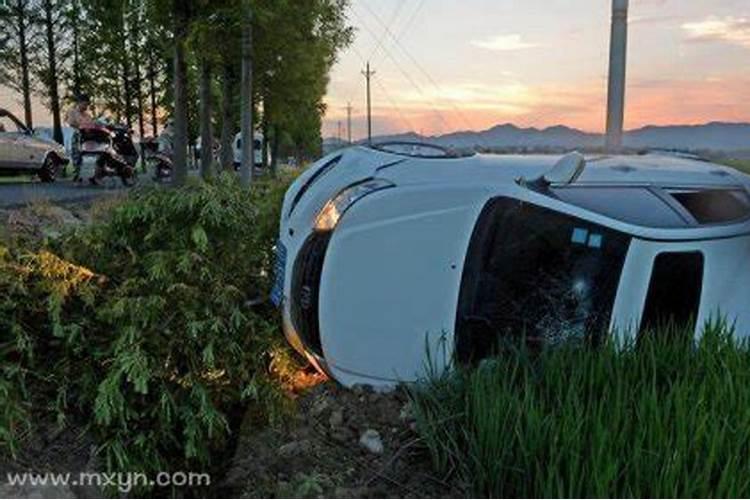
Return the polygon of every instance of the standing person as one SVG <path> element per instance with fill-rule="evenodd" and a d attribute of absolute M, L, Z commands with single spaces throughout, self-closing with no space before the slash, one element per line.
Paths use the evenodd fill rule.
<path fill-rule="evenodd" d="M 173 154 L 174 150 L 174 123 L 172 119 L 168 119 L 161 133 L 158 138 L 158 146 L 159 152 L 170 157 L 171 158 Z"/>
<path fill-rule="evenodd" d="M 66 115 L 66 121 L 69 126 L 74 129 L 71 145 L 71 155 L 73 160 L 74 170 L 74 181 L 80 181 L 80 171 L 82 160 L 82 156 L 80 150 L 80 129 L 92 126 L 94 122 L 93 118 L 89 112 L 90 102 L 88 95 L 79 93 L 76 97 L 74 106 L 70 109 Z"/>

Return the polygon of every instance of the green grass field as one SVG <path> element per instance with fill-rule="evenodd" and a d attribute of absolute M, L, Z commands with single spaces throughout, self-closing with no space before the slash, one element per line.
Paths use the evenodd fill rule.
<path fill-rule="evenodd" d="M 25 176 L 18 176 L 0 177 L 0 185 L 7 184 L 28 183 L 32 181 L 32 176 L 29 175 Z"/>
<path fill-rule="evenodd" d="M 745 172 L 750 173 L 750 159 L 727 159 L 719 162 L 731 167 L 736 168 L 740 170 Z"/>
<path fill-rule="evenodd" d="M 646 341 L 624 351 L 606 347 L 596 351 L 572 348 L 552 351 L 533 357 L 522 352 L 483 362 L 478 369 L 462 371 L 450 377 L 434 380 L 427 388 L 416 389 L 413 395 L 419 431 L 440 474 L 467 485 L 472 494 L 482 497 L 742 497 L 750 494 L 750 371 L 750 348 L 736 345 L 716 328 L 708 332 L 697 347 L 690 342 L 672 343 Z"/>

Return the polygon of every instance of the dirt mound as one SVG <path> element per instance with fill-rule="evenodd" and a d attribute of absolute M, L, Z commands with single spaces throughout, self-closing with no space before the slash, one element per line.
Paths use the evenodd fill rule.
<path fill-rule="evenodd" d="M 314 388 L 300 398 L 296 415 L 278 428 L 255 429 L 250 416 L 244 422 L 236 452 L 218 492 L 246 497 L 268 496 L 273 497 L 448 497 L 465 496 L 460 486 L 442 481 L 433 475 L 429 458 L 414 431 L 407 398 L 403 391 L 386 394 L 377 393 L 368 388 L 344 389 L 333 383 L 325 383 Z"/>

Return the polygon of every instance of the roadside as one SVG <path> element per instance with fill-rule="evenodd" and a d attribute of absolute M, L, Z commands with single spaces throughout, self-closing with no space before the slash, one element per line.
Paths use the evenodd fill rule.
<path fill-rule="evenodd" d="M 257 429 L 250 414 L 246 415 L 238 440 L 236 451 L 223 480 L 214 494 L 247 498 L 267 497 L 316 498 L 435 498 L 462 497 L 466 494 L 457 483 L 446 483 L 434 473 L 428 452 L 417 435 L 407 395 L 402 391 L 382 395 L 364 387 L 345 389 L 332 382 L 325 382 L 302 394 L 290 419 L 279 426 Z"/>

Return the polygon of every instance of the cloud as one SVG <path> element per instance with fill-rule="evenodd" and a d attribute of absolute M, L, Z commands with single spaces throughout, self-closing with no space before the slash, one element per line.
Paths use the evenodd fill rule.
<path fill-rule="evenodd" d="M 538 45 L 536 44 L 524 42 L 520 34 L 509 34 L 507 35 L 499 35 L 480 40 L 473 40 L 470 42 L 473 46 L 487 50 L 498 51 L 516 51 L 538 47 Z"/>
<path fill-rule="evenodd" d="M 682 24 L 682 28 L 688 34 L 688 40 L 696 42 L 720 42 L 729 43 L 742 46 L 750 49 L 750 19 L 742 17 L 743 18 L 728 17 L 720 18 L 713 16 L 701 21 Z"/>

